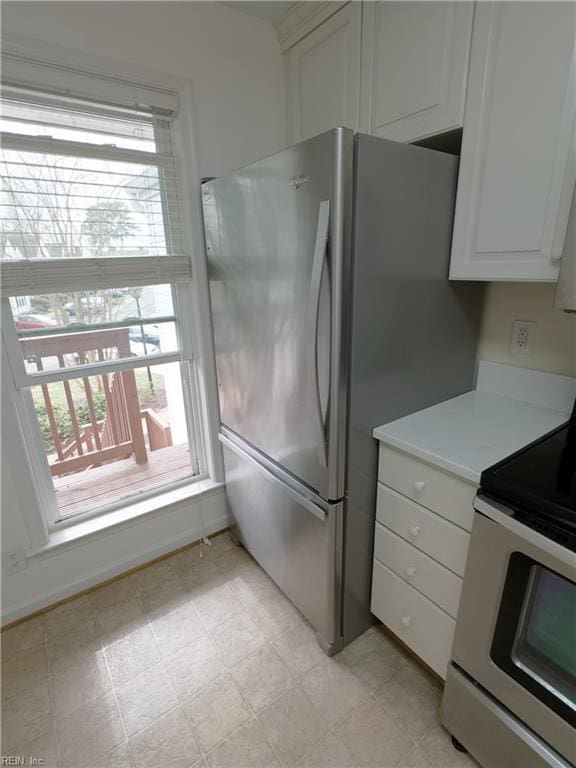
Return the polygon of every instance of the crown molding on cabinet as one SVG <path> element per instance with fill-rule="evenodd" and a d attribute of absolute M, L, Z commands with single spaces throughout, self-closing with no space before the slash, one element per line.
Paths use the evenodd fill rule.
<path fill-rule="evenodd" d="M 282 15 L 279 21 L 275 26 L 282 54 L 347 4 L 346 0 L 329 0 L 321 3 L 299 0 L 291 5 Z"/>

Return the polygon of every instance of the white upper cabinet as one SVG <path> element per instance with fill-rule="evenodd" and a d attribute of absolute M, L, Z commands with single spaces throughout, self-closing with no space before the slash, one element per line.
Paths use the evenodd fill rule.
<path fill-rule="evenodd" d="M 472 2 L 385 2 L 367 2 L 363 3 L 361 129 L 370 134 L 399 141 L 408 142 L 461 127 L 463 119 L 471 33 L 474 7 Z"/>
<path fill-rule="evenodd" d="M 358 130 L 360 78 L 361 3 L 349 3 L 290 48 L 286 54 L 287 98 L 287 124 L 289 143 L 296 143 L 338 126 L 344 126 Z"/>
<path fill-rule="evenodd" d="M 558 275 L 576 176 L 576 3 L 539 0 L 532 2 L 426 2 L 377 0 L 368 2 L 294 3 L 283 24 L 281 42 L 285 51 L 287 94 L 287 128 L 289 143 L 295 143 L 340 125 L 392 140 L 411 142 L 464 126 L 450 270 L 451 280 L 555 281 Z"/>
<path fill-rule="evenodd" d="M 575 52 L 576 4 L 569 2 L 481 2 L 476 6 L 464 124 L 450 274 L 452 279 L 553 281 L 557 278 L 576 175 L 576 150 L 573 131 L 576 109 L 576 77 Z"/>

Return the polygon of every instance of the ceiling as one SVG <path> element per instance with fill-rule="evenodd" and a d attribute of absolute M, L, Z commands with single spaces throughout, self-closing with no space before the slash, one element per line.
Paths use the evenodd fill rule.
<path fill-rule="evenodd" d="M 273 24 L 277 24 L 285 11 L 293 4 L 293 0 L 256 0 L 252 1 L 238 0 L 225 0 L 224 4 L 235 9 L 267 21 Z"/>

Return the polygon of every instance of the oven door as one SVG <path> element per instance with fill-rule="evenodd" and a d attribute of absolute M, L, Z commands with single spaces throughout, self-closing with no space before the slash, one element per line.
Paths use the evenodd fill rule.
<path fill-rule="evenodd" d="M 514 519 L 505 510 L 478 498 L 476 508 L 452 652 L 454 662 L 545 741 L 571 762 L 576 764 L 576 615 L 576 557 L 573 552 Z"/>

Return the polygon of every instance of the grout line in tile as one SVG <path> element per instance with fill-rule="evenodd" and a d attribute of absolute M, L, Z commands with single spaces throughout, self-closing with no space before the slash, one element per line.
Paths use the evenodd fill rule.
<path fill-rule="evenodd" d="M 204 757 L 208 756 L 235 734 L 243 727 L 249 723 L 257 720 L 252 712 L 251 716 L 245 721 L 230 731 L 226 736 L 221 739 L 208 750 L 204 752 Z"/>
<path fill-rule="evenodd" d="M 277 759 L 280 766 L 284 766 L 282 762 L 279 758 L 275 749 L 266 736 L 259 720 L 258 715 L 289 691 L 299 685 L 297 680 L 273 699 L 257 712 L 254 711 L 231 674 L 233 667 L 223 669 L 219 676 L 220 677 L 226 674 L 230 676 L 243 701 L 247 707 L 250 713 L 250 718 L 246 721 L 232 730 L 229 734 L 222 739 L 209 750 L 205 753 L 201 745 L 199 738 L 197 739 L 204 756 L 208 755 L 240 729 L 249 722 L 255 721 L 262 732 L 266 741 L 269 745 Z M 274 648 L 268 640 L 265 645 L 261 646 L 255 653 L 262 650 L 267 645 Z M 199 694 L 200 689 L 194 695 L 188 698 L 193 698 Z M 203 690 L 212 683 L 209 683 L 200 690 Z M 186 715 L 193 729 L 194 725 Z M 241 664 L 245 659 L 237 663 Z"/>
<path fill-rule="evenodd" d="M 353 708 L 352 710 L 333 726 L 328 731 L 337 738 L 341 740 L 341 738 L 336 731 L 346 721 L 361 707 L 371 698 L 383 709 L 373 691 L 369 691 L 369 695 Z M 413 749 L 417 746 L 417 742 L 393 716 L 383 710 L 387 716 L 391 718 L 396 725 L 400 728 L 411 744 L 410 748 L 406 754 L 401 757 L 397 764 Z M 346 744 L 345 746 L 356 765 L 355 759 Z M 315 748 L 316 744 L 313 748 L 306 753 L 308 755 Z"/>
<path fill-rule="evenodd" d="M 58 765 L 60 765 L 62 760 L 62 753 L 57 725 L 61 721 L 72 715 L 84 706 L 88 706 L 95 703 L 108 694 L 108 692 L 106 692 L 92 701 L 77 708 L 64 717 L 58 719 L 56 715 L 54 688 L 54 680 L 55 674 L 48 657 L 47 646 L 46 649 L 50 690 L 51 694 L 53 727 L 56 745 L 56 749 Z M 95 626 L 98 649 L 102 654 L 110 680 L 111 686 L 110 693 L 112 690 L 112 681 L 106 658 L 104 652 L 92 603 L 88 598 L 89 611 Z M 44 625 L 44 614 L 42 614 L 42 622 Z M 45 631 L 46 637 L 46 646 L 47 644 L 47 634 Z"/>
<path fill-rule="evenodd" d="M 257 711 L 253 711 L 254 717 L 258 718 L 260 714 L 264 712 L 267 708 L 271 706 L 287 693 L 292 690 L 300 684 L 295 679 L 294 683 L 285 689 L 277 696 L 272 699 L 263 707 Z"/>
<path fill-rule="evenodd" d="M 262 725 L 255 715 L 254 719 L 259 730 L 265 741 L 270 748 L 277 761 L 279 766 L 283 767 L 284 765 L 277 751 L 274 746 L 267 737 Z"/>
<path fill-rule="evenodd" d="M 317 741 L 309 750 L 308 749 L 296 765 L 308 755 L 312 751 L 313 751 L 320 742 L 324 738 L 333 730 L 329 725 L 327 720 L 319 711 L 311 700 L 306 692 L 298 680 L 295 680 L 294 684 L 285 689 L 280 695 L 276 697 L 263 708 L 259 712 L 255 713 L 255 717 L 262 731 L 265 732 L 258 716 L 270 706 L 277 701 L 284 695 L 295 688 L 298 687 L 303 695 L 308 701 L 313 709 L 324 723 L 328 726 L 328 729 L 322 738 Z M 284 767 L 284 764 L 277 754 L 271 743 L 270 745 L 275 755 L 276 755 L 280 765 Z M 270 743 L 268 739 L 266 737 L 266 742 Z"/>
<path fill-rule="evenodd" d="M 243 726 L 254 719 L 254 713 L 250 712 L 250 717 L 244 722 L 237 726 L 208 750 L 204 750 L 195 725 L 183 707 L 181 708 L 189 724 L 192 729 L 200 749 L 203 758 L 204 758 L 220 745 L 223 743 L 235 733 Z M 196 694 L 189 698 L 191 698 L 195 698 Z M 181 702 L 179 706 L 182 706 Z"/>
<path fill-rule="evenodd" d="M 320 744 L 328 738 L 328 736 L 332 735 L 340 741 L 342 741 L 341 737 L 336 734 L 334 729 L 330 728 L 319 741 L 318 741 L 312 746 L 305 753 L 296 764 L 293 768 L 298 768 L 303 762 L 318 746 Z M 353 762 L 354 766 L 358 766 L 354 757 L 354 756 L 346 744 L 343 742 L 345 748 Z"/>
<path fill-rule="evenodd" d="M 47 650 L 46 648 L 46 653 L 48 673 L 48 681 L 50 693 L 52 713 L 52 727 L 54 734 L 58 764 L 61 764 L 61 754 L 57 726 L 54 689 L 53 678 L 48 660 Z"/>
<path fill-rule="evenodd" d="M 442 765 L 439 765 L 429 752 L 421 746 L 423 741 L 430 731 L 438 725 L 442 726 L 442 724 L 439 717 L 421 736 L 416 743 L 416 745 L 425 755 L 435 768 L 446 768 Z"/>
<path fill-rule="evenodd" d="M 375 691 L 368 689 L 371 697 L 375 699 L 378 704 L 402 731 L 413 744 L 412 749 L 419 744 L 422 739 L 426 736 L 428 732 L 440 722 L 439 715 L 439 710 L 437 719 L 431 724 L 421 736 L 416 739 L 411 735 L 397 718 L 393 714 L 386 712 L 378 698 Z M 418 673 L 420 677 L 429 683 L 429 679 L 423 675 L 420 675 L 416 665 L 411 663 L 400 653 L 396 649 L 392 649 L 404 662 L 408 667 Z M 358 675 L 353 670 L 344 664 L 345 668 L 352 673 L 356 680 L 366 687 Z M 394 670 L 386 679 L 382 681 L 382 685 L 386 683 L 395 674 Z M 351 713 L 333 728 L 338 727 L 353 713 Z M 355 709 L 356 709 L 368 699 L 365 699 Z"/>
<path fill-rule="evenodd" d="M 203 747 L 194 724 L 183 706 L 183 701 L 180 701 L 179 704 L 186 720 L 191 728 L 197 743 L 200 750 L 201 758 L 199 758 L 203 760 L 206 754 Z"/>
<path fill-rule="evenodd" d="M 126 740 L 129 745 L 131 739 L 132 739 L 156 723 L 160 719 L 165 716 L 181 708 L 181 702 L 179 701 L 164 712 L 152 721 L 148 723 L 141 728 L 130 735 L 126 734 Z"/>
<path fill-rule="evenodd" d="M 417 744 L 417 740 L 411 735 L 397 718 L 392 714 L 386 711 L 377 697 L 376 697 L 374 692 L 370 692 L 372 696 L 380 707 L 385 713 L 400 729 L 405 735 L 412 743 L 411 750 Z"/>
<path fill-rule="evenodd" d="M 275 643 L 283 636 L 293 630 L 299 620 L 306 621 L 298 612 L 292 622 L 280 632 L 269 637 L 265 634 L 265 642 L 262 646 L 228 668 L 224 666 L 215 678 L 197 691 L 190 697 L 184 697 L 178 696 L 178 703 L 160 716 L 161 717 L 179 707 L 184 711 L 183 705 L 187 698 L 192 698 L 198 695 L 208 686 L 224 674 L 230 674 L 237 689 L 250 714 L 250 718 L 244 723 L 229 734 L 210 750 L 214 749 L 248 722 L 256 721 L 260 730 L 263 731 L 262 725 L 259 719 L 259 714 L 283 695 L 297 686 L 301 686 L 303 679 L 313 670 L 326 660 L 322 658 L 303 673 L 295 673 L 287 666 L 293 678 L 293 682 L 277 696 L 256 712 L 241 691 L 232 674 L 233 670 L 238 666 L 267 647 L 275 651 Z M 348 665 L 344 664 L 344 668 L 348 670 L 358 682 L 367 692 L 367 696 L 344 717 L 326 732 L 336 735 L 335 730 L 347 719 L 352 715 L 355 710 L 367 701 L 370 697 L 382 707 L 374 691 L 368 689 L 358 675 Z M 144 609 L 141 593 L 135 589 L 134 591 L 144 616 L 143 626 L 150 626 L 155 644 L 160 653 L 160 661 L 156 663 L 167 671 L 163 661 L 169 657 L 185 649 L 186 645 L 181 648 L 166 654 L 160 648 L 151 625 L 150 617 Z M 408 734 L 400 722 L 391 713 L 386 714 L 397 724 L 412 745 L 410 751 L 420 744 L 432 728 L 439 722 L 438 717 L 417 740 Z M 114 701 L 120 715 L 124 741 L 129 745 L 129 739 L 118 702 L 116 691 L 117 687 L 112 678 L 106 654 L 103 653 L 107 671 L 111 681 L 111 690 L 114 697 Z M 103 652 L 109 645 L 104 645 L 98 624 L 96 622 L 96 616 L 94 606 L 89 598 L 90 613 L 96 626 L 96 647 Z M 53 685 L 53 664 L 48 664 L 48 675 L 50 683 L 50 688 L 52 712 L 52 727 L 56 733 L 55 705 Z M 426 682 L 430 683 L 430 679 L 426 677 L 426 672 L 420 670 L 415 662 L 406 658 L 392 647 L 393 652 L 398 656 Z M 251 607 L 256 604 L 264 602 L 268 596 L 260 594 L 256 598 L 253 605 L 247 606 L 240 601 L 235 592 L 231 590 L 235 598 L 242 606 L 242 610 L 248 613 L 253 618 Z M 198 744 L 201 756 L 200 760 L 205 761 L 208 753 L 203 750 L 195 728 L 186 715 Z M 42 644 L 47 654 L 47 633 L 43 616 L 41 620 L 42 632 Z M 168 563 L 169 568 L 174 577 L 177 584 L 183 587 L 183 582 L 174 568 Z M 200 622 L 200 626 L 205 626 L 200 618 L 192 600 L 187 592 L 185 604 L 191 604 Z M 225 574 L 221 574 L 223 580 L 217 582 L 230 586 L 232 578 Z M 56 734 L 56 743 L 57 753 L 60 761 L 60 752 L 59 741 Z M 216 645 L 216 652 L 221 662 L 224 663 L 219 649 Z M 264 734 L 265 741 L 269 744 L 272 751 L 277 757 L 276 752 Z M 215 561 L 225 558 L 227 553 L 222 553 Z M 309 754 L 321 740 L 320 740 L 304 754 Z M 213 630 L 205 632 L 211 640 Z M 171 682 L 173 677 L 169 676 Z M 156 665 L 152 665 L 149 670 Z M 316 712 L 316 707 L 312 704 Z M 392 676 L 393 671 L 388 678 Z M 305 696 L 307 692 L 303 691 Z M 386 680 L 381 683 L 385 684 Z"/>
<path fill-rule="evenodd" d="M 127 733 L 122 712 L 120 707 L 114 682 L 103 642 L 98 629 L 98 625 L 96 624 L 100 648 L 104 661 L 111 685 L 110 692 L 112 694 L 120 722 L 120 723 L 124 737 L 124 743 L 126 744 L 129 751 L 130 760 L 132 760 Z M 94 619 L 96 619 L 94 607 L 90 597 L 90 604 L 91 610 L 94 615 Z M 120 745 L 118 745 L 108 752 L 110 753 Z M 107 695 L 106 692 L 103 696 Z"/>
<path fill-rule="evenodd" d="M 436 725 L 441 724 L 440 717 L 438 717 L 438 719 L 427 728 L 422 735 L 418 738 L 416 743 L 418 744 L 423 741 L 428 734 Z"/>
<path fill-rule="evenodd" d="M 200 744 L 200 747 L 203 753 L 203 759 L 207 757 L 241 729 L 249 724 L 249 723 L 254 722 L 259 729 L 264 739 L 270 748 L 277 760 L 279 765 L 283 768 L 284 764 L 280 758 L 276 750 L 267 737 L 257 716 L 257 713 L 251 712 L 251 715 L 248 720 L 237 726 L 228 734 L 207 751 L 205 753 Z"/>

